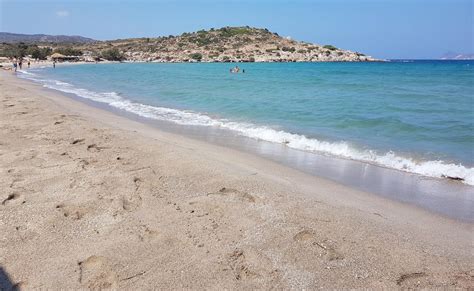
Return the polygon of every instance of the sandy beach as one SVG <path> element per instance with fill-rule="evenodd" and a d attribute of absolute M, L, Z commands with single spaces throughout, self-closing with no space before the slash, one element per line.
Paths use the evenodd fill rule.
<path fill-rule="evenodd" d="M 7 287 L 58 289 L 65 288 L 255 289 L 378 288 L 474 288 L 473 249 L 473 225 L 440 216 L 422 209 L 343 186 L 246 153 L 166 132 L 85 104 L 16 77 L 10 72 L 1 71 L 0 79 L 0 284 Z"/>

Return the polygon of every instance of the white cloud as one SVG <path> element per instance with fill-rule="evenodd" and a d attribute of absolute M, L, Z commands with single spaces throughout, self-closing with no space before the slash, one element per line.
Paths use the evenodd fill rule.
<path fill-rule="evenodd" d="M 68 17 L 69 15 L 69 11 L 64 10 L 60 10 L 56 12 L 56 15 L 59 17 Z"/>

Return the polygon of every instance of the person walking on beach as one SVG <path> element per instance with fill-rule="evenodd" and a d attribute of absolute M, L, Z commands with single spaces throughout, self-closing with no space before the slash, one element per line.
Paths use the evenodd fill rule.
<path fill-rule="evenodd" d="M 27 66 L 28 64 L 28 68 L 30 68 L 30 61 L 28 61 Z"/>
<path fill-rule="evenodd" d="M 17 64 L 16 59 L 13 63 L 13 67 L 15 72 L 17 71 Z"/>
<path fill-rule="evenodd" d="M 20 70 L 22 70 L 22 59 L 20 58 L 18 65 Z"/>
<path fill-rule="evenodd" d="M 56 62 L 57 61 L 53 61 L 53 68 L 55 68 Z"/>

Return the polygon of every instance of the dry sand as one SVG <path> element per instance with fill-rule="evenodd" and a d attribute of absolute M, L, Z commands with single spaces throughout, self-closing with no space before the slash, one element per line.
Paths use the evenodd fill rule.
<path fill-rule="evenodd" d="M 0 72 L 0 280 L 4 287 L 14 285 L 24 288 L 166 288 L 217 289 L 360 288 L 449 287 L 474 288 L 473 253 L 473 225 L 445 218 L 414 207 L 362 192 L 293 170 L 258 157 L 168 133 L 84 104 L 14 77 L 11 73 Z"/>

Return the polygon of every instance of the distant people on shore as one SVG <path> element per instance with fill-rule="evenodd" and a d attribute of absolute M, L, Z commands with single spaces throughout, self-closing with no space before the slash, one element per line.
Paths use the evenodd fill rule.
<path fill-rule="evenodd" d="M 30 67 L 30 61 L 28 59 L 28 63 L 27 64 L 29 69 Z"/>
<path fill-rule="evenodd" d="M 14 61 L 13 62 L 13 68 L 16 73 L 17 70 L 17 64 L 16 60 Z"/>
<path fill-rule="evenodd" d="M 56 65 L 56 61 L 53 61 L 53 67 L 54 69 Z"/>
<path fill-rule="evenodd" d="M 22 70 L 22 59 L 20 58 L 18 65 L 19 69 Z"/>

